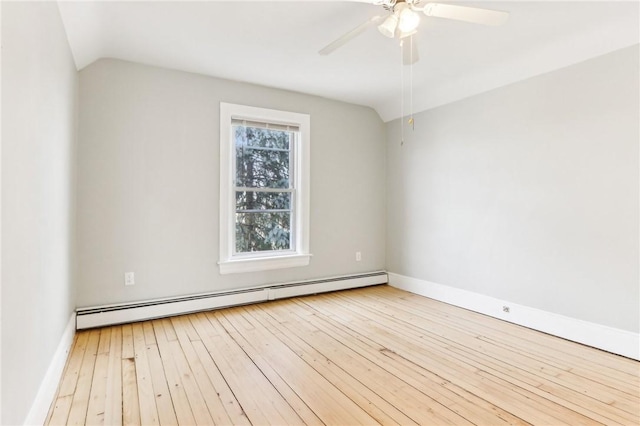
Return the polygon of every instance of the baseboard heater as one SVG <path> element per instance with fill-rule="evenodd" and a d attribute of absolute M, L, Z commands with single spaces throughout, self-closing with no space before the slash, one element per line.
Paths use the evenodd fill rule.
<path fill-rule="evenodd" d="M 388 282 L 387 272 L 382 271 L 370 273 L 272 285 L 171 298 L 87 308 L 80 308 L 76 310 L 76 326 L 78 330 L 173 316 L 226 307 L 235 306 L 305 295 L 383 284 Z"/>

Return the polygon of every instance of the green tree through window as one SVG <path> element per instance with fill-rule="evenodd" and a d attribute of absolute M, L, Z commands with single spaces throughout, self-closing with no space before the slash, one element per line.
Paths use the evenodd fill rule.
<path fill-rule="evenodd" d="M 293 249 L 291 228 L 293 187 L 292 182 L 292 149 L 294 148 L 295 132 L 287 130 L 278 130 L 239 124 L 233 124 L 236 160 L 235 169 L 235 217 L 235 252 L 240 253 L 287 250 Z"/>

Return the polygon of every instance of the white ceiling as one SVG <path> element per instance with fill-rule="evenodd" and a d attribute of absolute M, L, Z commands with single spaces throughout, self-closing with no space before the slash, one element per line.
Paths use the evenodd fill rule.
<path fill-rule="evenodd" d="M 124 2 L 100 1 L 59 1 L 60 10 L 77 67 L 81 69 L 101 58 L 114 58 L 312 94 L 371 107 L 377 110 L 383 120 L 388 121 L 401 115 L 401 72 L 404 68 L 405 114 L 410 108 L 409 84 L 411 69 L 400 65 L 400 52 L 397 42 L 383 37 L 374 27 L 329 56 L 317 55 L 318 50 L 368 18 L 384 12 L 380 6 L 353 1 L 216 1 L 202 2 L 162 1 Z M 639 42 L 640 10 L 638 2 L 477 1 L 449 2 L 507 11 L 511 13 L 508 23 L 501 27 L 488 27 L 423 16 L 419 29 L 418 40 L 421 59 L 413 68 L 413 110 L 420 111 L 559 68 Z"/>

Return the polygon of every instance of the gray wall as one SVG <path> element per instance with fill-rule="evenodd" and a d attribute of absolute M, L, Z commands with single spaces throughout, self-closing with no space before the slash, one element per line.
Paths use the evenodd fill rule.
<path fill-rule="evenodd" d="M 80 115 L 78 157 L 78 307 L 189 294 L 385 269 L 385 126 L 373 110 L 317 97 L 115 60 L 100 60 L 80 72 Z M 219 101 L 306 113 L 311 114 L 311 219 L 310 248 L 313 255 L 310 266 L 258 273 L 220 275 L 218 271 L 219 169 Z M 136 286 L 124 287 L 123 273 L 129 271 L 136 272 Z M 355 251 L 362 251 L 362 262 L 355 262 Z"/>
<path fill-rule="evenodd" d="M 392 272 L 487 295 L 576 318 L 637 332 L 639 328 L 639 135 L 639 45 L 416 115 L 415 133 L 407 131 L 403 148 L 399 144 L 400 129 L 398 120 L 388 124 L 387 172 L 388 176 L 387 269 Z"/>
<path fill-rule="evenodd" d="M 56 3 L 26 3 L 3 2 L 2 7 L 2 275 L 2 415 L 1 424 L 21 424 L 25 419 L 75 306 L 73 287 L 74 227 L 74 145 L 77 97 L 77 75 Z"/>

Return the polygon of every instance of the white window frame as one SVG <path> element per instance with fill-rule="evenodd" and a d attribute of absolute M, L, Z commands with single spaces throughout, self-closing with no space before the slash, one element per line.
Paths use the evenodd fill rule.
<path fill-rule="evenodd" d="M 310 116 L 306 114 L 268 109 L 220 102 L 220 258 L 218 263 L 221 274 L 242 273 L 305 266 L 309 264 L 311 255 L 309 251 L 310 162 Z M 232 132 L 232 119 L 298 126 L 299 134 L 293 152 L 293 163 L 294 177 L 293 186 L 294 190 L 292 224 L 292 250 L 234 254 L 235 230 L 235 144 Z"/>

